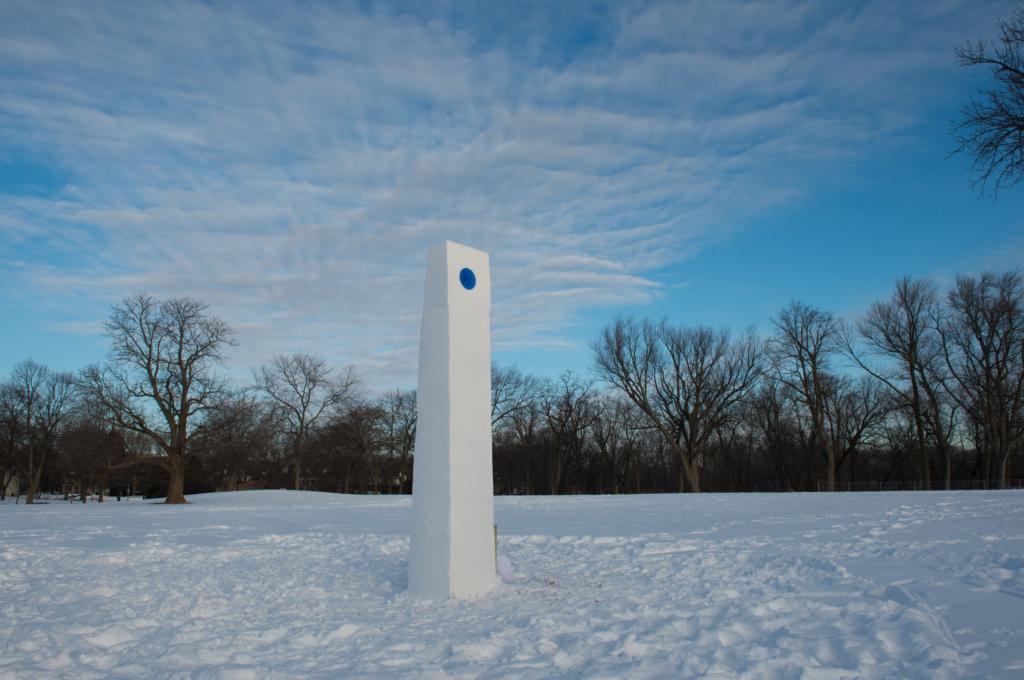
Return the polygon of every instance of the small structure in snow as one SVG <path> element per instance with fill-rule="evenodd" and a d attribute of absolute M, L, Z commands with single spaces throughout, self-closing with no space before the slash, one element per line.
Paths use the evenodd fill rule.
<path fill-rule="evenodd" d="M 428 252 L 420 345 L 417 400 L 417 425 L 413 483 L 412 531 L 409 561 L 409 592 L 415 596 L 434 600 L 472 598 L 486 594 L 496 584 L 490 408 L 490 293 L 489 261 L 486 253 L 456 243 L 444 242 Z"/>

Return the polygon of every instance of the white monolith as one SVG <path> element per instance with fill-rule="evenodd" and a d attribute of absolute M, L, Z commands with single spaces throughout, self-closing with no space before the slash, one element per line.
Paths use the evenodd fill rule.
<path fill-rule="evenodd" d="M 445 242 L 429 250 L 420 341 L 417 401 L 417 426 L 414 464 L 411 542 L 409 560 L 409 592 L 416 597 L 437 600 L 479 597 L 492 589 L 496 581 L 493 518 L 493 492 L 490 405 L 490 282 L 488 254 L 456 243 Z"/>

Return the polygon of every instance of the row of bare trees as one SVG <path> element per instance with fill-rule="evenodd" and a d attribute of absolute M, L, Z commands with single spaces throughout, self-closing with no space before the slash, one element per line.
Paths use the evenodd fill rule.
<path fill-rule="evenodd" d="M 62 465 L 54 466 L 66 490 L 69 477 L 105 488 L 111 472 L 140 463 L 157 464 L 167 472 L 165 495 L 168 503 L 184 502 L 186 471 L 192 458 L 217 446 L 224 457 L 248 457 L 266 441 L 282 439 L 285 463 L 298 488 L 310 432 L 326 413 L 343 406 L 354 393 L 355 380 L 350 371 L 338 379 L 322 359 L 304 355 L 280 356 L 256 372 L 254 384 L 246 390 L 234 389 L 217 370 L 226 349 L 234 344 L 230 328 L 199 302 L 185 297 L 161 301 L 139 294 L 116 305 L 105 327 L 112 346 L 107 364 L 88 367 L 77 376 L 56 373 L 30 359 L 18 365 L 0 389 L 0 418 L 5 433 L 0 463 L 4 495 L 15 472 L 30 504 L 36 499 L 48 458 L 58 457 Z M 243 445 L 229 439 L 234 434 L 244 438 L 244 448 L 231 450 Z M 256 402 L 249 393 L 264 395 L 267 404 Z M 227 443 L 216 437 L 226 432 Z"/>
<path fill-rule="evenodd" d="M 959 277 L 944 295 L 929 281 L 904 279 L 860 318 L 848 324 L 827 311 L 794 300 L 777 314 L 767 336 L 621 317 L 609 324 L 593 344 L 594 376 L 567 373 L 549 380 L 497 365 L 492 371 L 495 488 L 501 493 L 534 493 L 871 488 L 882 483 L 946 489 L 963 480 L 995 480 L 1004 487 L 1024 456 L 1024 283 L 1017 272 Z M 0 494 L 15 476 L 30 503 L 43 490 L 145 492 L 182 503 L 187 492 L 220 489 L 283 487 L 351 492 L 404 493 L 410 490 L 416 419 L 414 392 L 366 395 L 352 368 L 338 370 L 314 355 L 280 355 L 254 371 L 248 385 L 234 386 L 218 372 L 225 352 L 234 343 L 230 329 L 201 303 L 185 298 L 160 301 L 141 294 L 118 303 L 106 326 L 112 344 L 109 362 L 74 375 L 55 372 L 31 360 L 20 363 L 0 386 Z"/>
<path fill-rule="evenodd" d="M 924 488 L 933 488 L 933 477 L 941 477 L 944 488 L 951 487 L 956 456 L 971 447 L 977 463 L 970 476 L 995 475 L 1000 486 L 1006 486 L 1012 457 L 1021 457 L 1024 440 L 1024 285 L 1018 272 L 959 277 L 944 299 L 928 280 L 900 280 L 889 299 L 875 303 L 856 323 L 846 324 L 831 313 L 794 300 L 773 319 L 773 334 L 762 343 L 750 331 L 738 338 L 702 327 L 684 328 L 620 318 L 608 326 L 593 347 L 598 373 L 643 414 L 678 460 L 679 486 L 701 491 L 702 472 L 709 464 L 710 446 L 733 428 L 745 434 L 753 455 L 768 454 L 791 488 L 810 486 L 794 483 L 792 454 L 803 451 L 805 475 L 819 465 L 816 486 L 833 491 L 845 465 L 854 476 L 857 457 L 869 450 L 895 458 L 910 454 Z M 901 432 L 909 435 L 907 443 L 899 442 Z"/>

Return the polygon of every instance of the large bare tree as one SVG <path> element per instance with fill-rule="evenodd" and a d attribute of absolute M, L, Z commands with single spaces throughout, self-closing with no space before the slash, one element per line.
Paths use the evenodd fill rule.
<path fill-rule="evenodd" d="M 1024 442 L 1024 281 L 1019 273 L 984 273 L 976 277 L 960 276 L 948 296 L 948 310 L 941 334 L 943 355 L 949 371 L 948 392 L 962 408 L 975 427 L 976 447 L 987 452 L 995 462 L 1000 486 L 1006 488 L 1009 456 Z"/>
<path fill-rule="evenodd" d="M 833 377 L 830 372 L 831 360 L 839 350 L 842 333 L 841 324 L 831 313 L 794 300 L 783 309 L 773 321 L 775 332 L 769 344 L 769 354 L 776 378 L 789 389 L 797 402 L 805 409 L 810 424 L 807 438 L 812 449 L 820 454 L 824 464 L 826 490 L 835 491 L 836 471 L 836 452 L 826 430 L 826 412 L 828 393 Z"/>
<path fill-rule="evenodd" d="M 645 414 L 677 456 L 680 466 L 679 490 L 684 491 L 684 480 L 693 492 L 699 492 L 703 453 L 714 431 L 736 416 L 737 406 L 750 394 L 762 372 L 761 350 L 751 330 L 734 342 L 726 331 L 716 332 L 706 328 L 674 327 L 665 322 L 657 324 L 620 317 L 603 330 L 593 348 L 597 372 L 606 381 L 617 388 Z"/>
<path fill-rule="evenodd" d="M 209 313 L 208 306 L 187 296 L 160 301 L 144 293 L 123 299 L 115 308 L 105 326 L 111 342 L 110 359 L 105 366 L 87 368 L 81 382 L 89 394 L 111 412 L 119 427 L 146 435 L 162 454 L 160 460 L 169 473 L 166 503 L 185 503 L 184 488 L 186 460 L 190 453 L 189 442 L 195 419 L 226 386 L 214 369 L 222 361 L 225 348 L 233 344 L 232 332 L 225 322 Z"/>
<path fill-rule="evenodd" d="M 357 387 L 357 380 L 354 371 L 349 367 L 338 375 L 320 356 L 299 353 L 290 355 L 276 355 L 269 364 L 257 370 L 254 375 L 256 387 L 268 396 L 281 413 L 287 425 L 290 442 L 290 454 L 294 488 L 300 490 L 307 442 L 311 429 L 319 423 L 322 418 L 354 397 Z"/>
<path fill-rule="evenodd" d="M 1024 5 L 1015 8 L 1009 19 L 999 19 L 1000 36 L 995 40 L 979 40 L 967 44 L 955 51 L 961 65 L 989 67 L 994 83 L 980 93 L 980 99 L 973 98 L 964 106 L 961 121 L 953 130 L 959 145 L 956 151 L 969 153 L 973 158 L 972 168 L 975 173 L 975 184 L 983 187 L 991 181 L 995 192 L 1002 186 L 1015 184 L 1024 179 Z"/>

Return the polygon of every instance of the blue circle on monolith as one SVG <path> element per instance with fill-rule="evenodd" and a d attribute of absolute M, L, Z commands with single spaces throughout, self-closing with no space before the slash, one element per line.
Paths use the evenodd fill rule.
<path fill-rule="evenodd" d="M 476 284 L 476 278 L 474 272 L 468 268 L 463 268 L 459 275 L 460 281 L 463 287 L 468 290 L 472 290 Z"/>

